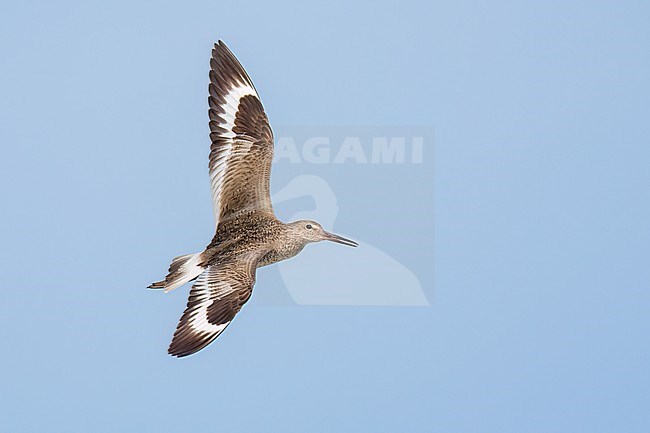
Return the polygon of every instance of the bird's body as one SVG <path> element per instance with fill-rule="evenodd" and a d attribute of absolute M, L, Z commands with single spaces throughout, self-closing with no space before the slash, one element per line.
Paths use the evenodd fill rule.
<path fill-rule="evenodd" d="M 273 134 L 256 90 L 242 66 L 224 44 L 220 41 L 214 47 L 210 63 L 209 108 L 211 148 L 209 159 L 211 186 L 216 225 L 215 237 L 203 252 L 176 257 L 172 262 L 165 280 L 152 284 L 149 288 L 160 288 L 167 292 L 195 279 L 186 309 L 181 318 L 169 349 L 170 354 L 181 357 L 194 353 L 208 345 L 224 330 L 251 295 L 256 269 L 295 256 L 309 243 L 328 240 L 356 247 L 355 242 L 327 232 L 317 222 L 306 220 L 285 224 L 275 217 L 269 193 L 270 173 L 273 154 Z"/>
<path fill-rule="evenodd" d="M 306 244 L 300 239 L 293 236 L 290 225 L 282 223 L 273 216 L 256 214 L 252 213 L 243 218 L 225 222 L 220 225 L 213 239 L 204 252 L 205 262 L 204 267 L 216 264 L 232 256 L 236 256 L 245 252 L 258 252 L 260 256 L 257 263 L 257 267 L 269 265 L 293 257 L 301 251 Z"/>

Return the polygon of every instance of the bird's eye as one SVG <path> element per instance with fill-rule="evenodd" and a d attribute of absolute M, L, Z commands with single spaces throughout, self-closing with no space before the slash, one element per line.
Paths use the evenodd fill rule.
<path fill-rule="evenodd" d="M 311 224 L 307 224 L 305 227 L 308 229 L 312 229 L 313 228 Z"/>

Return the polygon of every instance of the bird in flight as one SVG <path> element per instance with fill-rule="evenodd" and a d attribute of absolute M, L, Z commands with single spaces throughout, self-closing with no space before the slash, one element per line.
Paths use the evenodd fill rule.
<path fill-rule="evenodd" d="M 306 220 L 284 223 L 276 219 L 270 197 L 270 176 L 274 142 L 273 134 L 258 94 L 250 78 L 240 63 L 223 42 L 214 44 L 210 61 L 209 105 L 210 147 L 209 168 L 216 232 L 211 242 L 203 252 L 175 257 L 164 280 L 152 284 L 148 287 L 168 292 L 190 281 L 194 281 L 186 308 L 180 320 L 168 350 L 169 354 L 178 357 L 190 355 L 204 348 L 220 335 L 251 296 L 257 268 L 275 263 L 295 256 L 309 243 L 327 240 L 354 247 L 359 245 L 353 241 L 326 231 L 316 221 Z"/>

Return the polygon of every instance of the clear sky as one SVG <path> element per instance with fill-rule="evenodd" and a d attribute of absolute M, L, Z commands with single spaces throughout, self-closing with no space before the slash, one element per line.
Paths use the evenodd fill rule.
<path fill-rule="evenodd" d="M 644 1 L 450 2 L 180 2 L 3 2 L 0 6 L 0 340 L 0 418 L 5 432 L 500 432 L 650 432 L 650 310 L 650 3 Z M 356 250 L 366 266 L 353 279 L 367 295 L 386 288 L 380 251 L 414 275 L 430 306 L 300 305 L 288 281 L 309 280 L 299 269 L 287 278 L 277 266 L 262 270 L 251 301 L 217 342 L 195 356 L 179 360 L 166 355 L 166 348 L 186 301 L 187 287 L 165 296 L 144 287 L 163 276 L 172 257 L 204 248 L 213 230 L 207 171 L 207 71 L 211 45 L 222 38 L 244 63 L 262 97 L 277 136 L 302 130 L 373 137 L 379 131 L 403 131 L 405 137 L 426 136 L 421 164 L 305 163 L 278 161 L 273 173 L 273 192 L 278 192 L 296 175 L 316 175 L 326 180 L 338 199 L 335 229 L 368 245 Z M 313 245 L 294 260 L 339 258 L 345 246 Z M 280 217 L 291 217 L 314 203 L 296 200 L 277 205 Z M 332 291 L 354 270 L 332 275 Z M 328 288 L 319 276 L 316 294 Z"/>

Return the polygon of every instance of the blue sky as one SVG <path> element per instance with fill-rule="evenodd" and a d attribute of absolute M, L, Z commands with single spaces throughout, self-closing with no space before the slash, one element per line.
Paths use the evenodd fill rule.
<path fill-rule="evenodd" d="M 1 338 L 3 342 L 0 415 L 8 432 L 190 431 L 569 432 L 648 432 L 650 257 L 650 146 L 650 58 L 647 2 L 327 2 L 308 4 L 281 2 L 22 2 L 0 4 L 0 188 Z M 186 287 L 166 296 L 143 289 L 163 274 L 172 256 L 200 250 L 209 242 L 213 229 L 207 175 L 207 70 L 211 45 L 222 38 L 243 62 L 260 93 L 276 133 L 291 127 L 433 130 L 423 166 L 367 168 L 352 164 L 320 168 L 279 163 L 273 172 L 273 188 L 276 192 L 295 172 L 320 174 L 339 193 L 340 231 L 380 247 L 416 272 L 431 304 L 427 307 L 306 306 L 264 297 L 281 285 L 277 267 L 260 272 L 253 297 L 227 332 L 205 351 L 180 361 L 164 353 L 186 299 Z"/>

